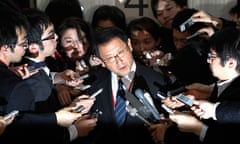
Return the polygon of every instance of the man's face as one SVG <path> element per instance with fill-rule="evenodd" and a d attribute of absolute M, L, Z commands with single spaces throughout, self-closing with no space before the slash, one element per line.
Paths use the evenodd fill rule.
<path fill-rule="evenodd" d="M 39 52 L 42 53 L 45 57 L 50 56 L 56 51 L 57 43 L 57 39 L 58 37 L 55 32 L 54 27 L 53 25 L 49 25 L 47 29 L 43 32 L 42 37 L 41 37 L 44 50 Z"/>
<path fill-rule="evenodd" d="M 100 45 L 99 49 L 99 53 L 101 58 L 104 62 L 106 66 L 109 70 L 113 72 L 119 76 L 124 76 L 128 74 L 130 72 L 133 61 L 132 52 L 132 48 L 129 40 L 128 45 L 118 38 L 115 38 L 110 41 L 104 44 Z"/>
<path fill-rule="evenodd" d="M 85 49 L 83 44 L 83 40 L 79 40 L 77 30 L 72 28 L 68 28 L 70 29 L 67 29 L 64 33 L 61 38 L 61 42 L 62 50 L 66 53 L 67 57 L 68 57 L 75 60 L 78 59 L 82 58 L 86 53 L 87 48 Z M 82 32 L 82 37 L 83 35 L 83 34 L 86 35 Z"/>
<path fill-rule="evenodd" d="M 145 54 L 143 53 L 146 52 L 150 52 L 154 51 L 157 45 L 159 45 L 160 41 L 160 38 L 159 41 L 156 41 L 150 33 L 146 31 L 133 31 L 131 34 L 131 42 L 133 50 L 137 55 L 139 57 Z"/>
<path fill-rule="evenodd" d="M 232 75 L 228 75 L 231 74 L 232 74 L 233 71 L 235 71 L 235 67 L 228 66 L 230 65 L 229 61 L 224 64 L 224 65 L 225 66 L 221 65 L 221 61 L 220 57 L 218 57 L 215 51 L 211 51 L 208 55 L 208 59 L 207 62 L 209 63 L 211 71 L 212 71 L 213 76 L 217 77 L 220 80 L 226 80 L 230 79 Z"/>
<path fill-rule="evenodd" d="M 173 31 L 173 38 L 174 44 L 177 50 L 179 50 L 185 46 L 187 42 L 186 38 L 191 35 L 190 34 L 190 33 L 186 31 L 185 32 L 181 32 L 178 30 L 174 28 Z"/>
<path fill-rule="evenodd" d="M 10 48 L 8 49 L 9 53 L 9 62 L 20 62 L 25 53 L 25 51 L 28 47 L 28 42 L 26 38 L 26 34 L 27 35 L 25 30 L 23 29 L 21 29 L 17 28 L 16 30 L 18 38 L 17 44 L 16 44 L 13 52 Z"/>

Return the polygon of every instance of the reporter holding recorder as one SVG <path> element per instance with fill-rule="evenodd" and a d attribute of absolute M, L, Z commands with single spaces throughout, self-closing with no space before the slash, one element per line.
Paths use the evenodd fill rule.
<path fill-rule="evenodd" d="M 34 92 L 31 88 L 30 84 L 25 82 L 24 80 L 9 69 L 10 62 L 11 63 L 19 62 L 24 54 L 26 49 L 28 48 L 28 43 L 26 37 L 27 37 L 28 23 L 24 16 L 16 12 L 5 6 L 0 3 L 1 7 L 2 6 L 0 15 L 5 20 L 0 25 L 0 73 L 1 77 L 0 82 L 1 86 L 0 91 L 0 96 L 1 100 L 0 111 L 4 114 L 8 113 L 13 110 L 19 110 L 20 112 L 19 116 L 16 116 L 14 120 L 11 125 L 6 128 L 4 133 L 0 137 L 0 142 L 9 144 L 14 143 L 70 143 L 70 134 L 68 130 L 69 126 L 82 116 L 82 113 L 74 113 L 72 112 L 75 107 L 74 105 L 59 109 L 55 112 L 50 112 L 46 113 L 36 112 L 35 109 L 36 100 L 34 96 Z"/>
<path fill-rule="evenodd" d="M 204 143 L 238 143 L 239 139 L 239 135 L 235 132 L 240 128 L 240 123 L 236 120 L 239 119 L 238 112 L 238 105 L 240 101 L 239 96 L 239 87 L 240 83 L 239 76 L 239 63 L 240 57 L 239 53 L 240 49 L 240 46 L 238 42 L 240 37 L 240 31 L 235 28 L 225 28 L 215 33 L 211 39 L 211 48 L 208 60 L 209 64 L 214 76 L 215 76 L 220 80 L 214 85 L 213 89 L 210 87 L 205 87 L 207 93 L 212 92 L 210 97 L 207 99 L 210 103 L 201 103 L 199 100 L 198 102 L 200 109 L 195 107 L 193 109 L 197 115 L 207 119 L 200 120 L 195 116 L 184 113 L 175 113 L 170 115 L 170 119 L 177 123 L 180 130 L 184 132 L 193 133 Z M 215 106 L 211 103 L 219 103 Z M 212 109 L 206 109 L 206 107 L 210 107 Z M 215 112 L 215 118 L 213 117 Z M 224 36 L 228 35 L 228 37 Z"/>

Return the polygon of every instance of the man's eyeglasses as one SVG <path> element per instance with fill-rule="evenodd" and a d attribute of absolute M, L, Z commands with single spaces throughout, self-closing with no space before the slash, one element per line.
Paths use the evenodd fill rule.
<path fill-rule="evenodd" d="M 216 55 L 212 55 L 211 53 L 208 53 L 208 59 L 216 59 L 218 57 Z"/>
<path fill-rule="evenodd" d="M 52 34 L 45 38 L 41 39 L 41 41 L 45 41 L 55 39 L 55 33 Z"/>
<path fill-rule="evenodd" d="M 105 62 L 113 63 L 116 62 L 116 58 L 118 58 L 122 59 L 122 58 L 124 55 L 126 51 L 126 49 L 123 49 L 119 51 L 118 54 L 114 55 L 116 56 L 109 57 L 105 59 L 102 60 Z"/>

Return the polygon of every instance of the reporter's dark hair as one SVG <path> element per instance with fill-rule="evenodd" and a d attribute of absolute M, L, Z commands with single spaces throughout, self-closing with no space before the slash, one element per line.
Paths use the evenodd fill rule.
<path fill-rule="evenodd" d="M 227 60 L 231 58 L 234 58 L 237 62 L 238 64 L 236 70 L 239 71 L 240 71 L 240 30 L 234 27 L 228 27 L 226 28 L 225 28 L 216 32 L 215 33 L 210 39 L 210 46 L 212 50 L 216 51 L 218 58 L 219 56 L 221 60 L 221 64 L 224 65 Z"/>
<path fill-rule="evenodd" d="M 108 42 L 115 38 L 117 38 L 121 39 L 124 43 L 128 44 L 128 37 L 126 33 L 121 29 L 117 27 L 110 27 L 108 28 L 104 28 L 100 30 L 95 33 L 95 41 L 94 46 L 95 52 L 94 50 L 95 54 L 99 57 L 100 56 L 99 51 L 99 46 Z"/>
<path fill-rule="evenodd" d="M 156 16 L 157 18 L 157 14 L 156 9 L 159 2 L 160 1 L 162 0 L 151 0 L 151 6 L 152 12 L 155 18 Z M 176 5 L 182 8 L 187 7 L 188 7 L 188 0 L 171 0 L 176 3 Z"/>
<path fill-rule="evenodd" d="M 14 49 L 18 41 L 18 35 L 16 30 L 25 31 L 27 32 L 28 28 L 28 22 L 25 16 L 18 12 L 12 9 L 11 9 L 5 5 L 3 5 L 0 1 L 0 8 L 1 6 L 0 12 L 0 16 L 2 20 L 1 19 L 0 26 L 0 46 L 7 45 L 11 48 L 12 51 L 14 51 Z"/>

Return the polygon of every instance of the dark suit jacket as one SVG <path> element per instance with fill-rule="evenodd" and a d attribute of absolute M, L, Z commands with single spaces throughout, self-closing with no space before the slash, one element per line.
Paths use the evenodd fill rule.
<path fill-rule="evenodd" d="M 207 54 L 209 50 L 208 45 L 200 42 L 196 42 L 192 41 L 184 47 L 178 51 L 176 55 L 172 61 L 170 62 L 169 69 L 176 77 L 179 82 L 183 85 L 187 85 L 198 82 L 196 83 L 210 84 L 214 83 L 217 79 L 213 76 L 211 71 L 207 62 Z"/>
<path fill-rule="evenodd" d="M 43 69 L 40 69 L 38 73 L 24 80 L 27 83 L 32 86 L 29 88 L 35 93 L 33 93 L 35 101 L 35 112 L 43 113 L 46 112 L 54 112 L 60 108 L 61 107 L 57 97 L 57 93 L 52 82 L 49 77 Z M 36 64 L 35 62 L 28 59 L 24 59 L 23 58 L 22 63 L 28 63 L 29 66 L 33 65 L 37 65 Z"/>
<path fill-rule="evenodd" d="M 211 144 L 215 143 L 220 144 L 226 144 L 228 143 L 235 144 L 239 143 L 239 133 L 235 131 L 240 130 L 240 122 L 235 120 L 234 117 L 238 117 L 239 118 L 240 117 L 233 114 L 239 114 L 239 108 L 237 111 L 235 105 L 240 103 L 240 95 L 239 97 L 240 91 L 239 87 L 240 85 L 240 76 L 239 76 L 223 91 L 219 97 L 217 97 L 217 89 L 216 85 L 210 98 L 210 101 L 215 102 L 220 102 L 224 105 L 221 105 L 216 109 L 217 113 L 217 122 L 212 119 L 202 120 L 208 127 L 208 129 L 203 142 L 205 144 Z M 201 143 L 198 136 L 195 135 L 191 133 L 187 133 L 179 132 L 179 131 L 176 127 L 172 127 L 166 131 L 165 137 L 166 143 L 170 144 L 187 143 Z"/>
<path fill-rule="evenodd" d="M 216 110 L 217 122 L 209 126 L 204 143 L 223 143 L 221 144 L 228 143 L 239 143 L 239 135 L 236 131 L 240 130 L 240 122 L 236 120 L 239 119 L 239 109 L 236 109 L 240 106 L 236 104 L 238 103 L 239 105 L 240 101 L 240 95 L 239 97 L 240 91 L 239 87 L 240 85 L 240 76 L 238 76 L 221 94 L 219 97 L 216 97 L 216 93 L 213 93 L 212 98 L 213 96 L 212 101 L 215 102 L 217 101 L 221 103 L 217 109 Z M 217 89 L 213 90 L 216 91 Z"/>
<path fill-rule="evenodd" d="M 147 129 L 147 128 L 141 120 L 136 117 L 129 116 L 128 114 L 123 128 L 118 128 L 115 121 L 114 113 L 114 109 L 112 95 L 111 76 L 111 72 L 105 69 L 103 69 L 97 73 L 98 77 L 96 81 L 92 85 L 91 89 L 89 91 L 90 94 L 94 92 L 100 88 L 103 88 L 103 92 L 96 97 L 96 100 L 91 110 L 92 113 L 97 110 L 103 112 L 102 115 L 99 115 L 96 129 L 90 135 L 91 139 L 96 143 L 102 144 L 103 143 L 107 144 L 111 143 L 118 144 L 118 143 L 125 144 L 135 143 L 142 144 L 149 144 L 154 143 L 151 138 L 150 134 Z M 159 88 L 154 85 L 154 82 L 157 82 L 162 85 L 166 85 L 163 76 L 159 73 L 151 69 L 141 65 L 137 63 L 136 73 L 135 74 L 133 88 L 132 93 L 137 88 L 143 88 L 149 91 L 156 105 L 160 105 L 160 101 L 156 99 L 156 94 Z"/>
<path fill-rule="evenodd" d="M 3 101 L 0 106 L 0 111 L 5 114 L 13 110 L 20 110 L 20 115 L 15 118 L 13 123 L 9 126 L 7 128 L 3 135 L 0 136 L 0 143 L 5 143 L 9 144 L 16 143 L 46 143 L 50 142 L 62 143 L 66 143 L 66 141 L 69 141 L 69 134 L 65 132 L 68 130 L 57 125 L 56 117 L 54 113 L 38 114 L 34 114 L 35 105 L 34 90 L 30 88 L 31 86 L 27 83 L 19 78 L 2 63 L 0 63 L 0 95 L 1 101 Z"/>

